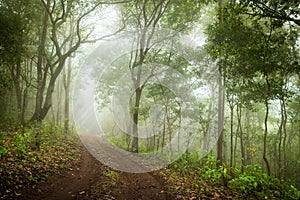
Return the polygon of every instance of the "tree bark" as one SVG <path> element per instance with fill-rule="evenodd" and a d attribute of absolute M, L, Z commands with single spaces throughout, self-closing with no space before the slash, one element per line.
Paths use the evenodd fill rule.
<path fill-rule="evenodd" d="M 64 109 L 65 107 L 64 114 L 64 130 L 67 135 L 69 132 L 69 120 L 70 116 L 69 112 L 70 106 L 69 99 L 70 101 L 70 91 L 72 75 L 72 61 L 71 57 L 69 57 L 67 63 L 67 69 L 68 70 L 64 69 L 63 78 L 63 82 L 65 94 L 65 100 Z M 70 45 L 69 43 L 69 48 L 72 48 L 73 44 L 73 38 L 71 33 Z M 72 32 L 72 25 L 73 20 L 71 19 L 69 30 Z"/>
<path fill-rule="evenodd" d="M 230 167 L 234 166 L 233 165 L 233 145 L 234 147 L 233 142 L 233 124 L 234 110 L 234 106 L 232 105 L 230 105 Z"/>
<path fill-rule="evenodd" d="M 268 127 L 268 122 L 269 110 L 269 106 L 268 97 L 270 90 L 270 85 L 267 74 L 266 77 L 265 77 L 268 89 L 268 94 L 266 95 L 265 102 L 266 113 L 265 114 L 264 127 L 265 131 L 264 129 L 263 147 L 263 159 L 266 165 L 267 170 L 267 174 L 269 175 L 271 174 L 269 160 L 268 162 L 267 155 L 267 143 Z"/>
<path fill-rule="evenodd" d="M 139 151 L 138 128 L 139 110 L 140 103 L 142 91 L 141 87 L 139 86 L 140 87 L 136 88 L 135 93 L 136 97 L 135 98 L 134 110 L 133 115 L 133 137 L 132 148 L 132 152 L 138 153 Z"/>
<path fill-rule="evenodd" d="M 37 72 L 37 88 L 36 97 L 35 110 L 33 115 L 30 121 L 32 122 L 36 121 L 39 122 L 43 119 L 42 114 L 43 92 L 44 92 L 45 84 L 45 80 L 43 76 L 44 53 L 45 46 L 48 29 L 48 24 L 49 16 L 47 11 L 45 8 L 43 19 L 43 26 L 42 33 L 40 37 L 40 40 L 38 50 Z M 49 9 L 50 4 L 50 0 L 47 0 L 47 5 L 46 5 Z"/>
<path fill-rule="evenodd" d="M 245 120 L 246 128 L 246 139 L 245 143 L 246 151 L 246 160 L 245 164 L 248 165 L 252 163 L 252 157 L 250 147 L 251 149 L 250 134 L 250 120 L 251 122 L 250 116 L 249 109 L 246 108 Z"/>
<path fill-rule="evenodd" d="M 241 155 L 242 171 L 242 172 L 244 171 L 245 161 L 245 153 L 244 148 L 243 133 L 241 121 L 242 115 L 242 110 L 241 106 L 237 105 L 237 113 L 238 125 L 238 129 L 240 137 L 240 141 Z"/>
<path fill-rule="evenodd" d="M 219 67 L 218 90 L 218 131 L 218 135 L 219 135 L 217 143 L 217 159 L 221 165 L 222 161 L 223 163 L 223 127 L 224 109 L 224 96 L 223 83 L 222 85 L 223 79 L 222 69 L 223 68 Z M 222 12 L 222 5 L 223 1 L 221 0 L 218 1 L 219 11 L 219 23 L 221 24 L 223 19 Z"/>

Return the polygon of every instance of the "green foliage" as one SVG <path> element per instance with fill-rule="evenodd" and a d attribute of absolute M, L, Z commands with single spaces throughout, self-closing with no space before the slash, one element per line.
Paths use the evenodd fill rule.
<path fill-rule="evenodd" d="M 198 154 L 186 154 L 177 161 L 171 165 L 171 167 L 161 172 L 168 182 L 168 189 L 177 195 L 192 196 L 207 198 L 207 195 L 211 196 L 212 195 L 221 198 L 230 199 L 234 197 L 238 198 L 255 199 L 299 199 L 300 191 L 292 184 L 288 181 L 284 181 L 268 175 L 262 171 L 262 168 L 258 165 L 248 165 L 242 171 L 241 167 L 228 168 L 225 164 L 221 165 L 218 163 L 214 157 L 209 156 L 203 159 L 199 158 Z"/>
<path fill-rule="evenodd" d="M 1 11 L 0 18 L 0 65 L 4 64 L 8 65 L 12 65 L 20 62 L 21 57 L 24 52 L 24 47 L 22 42 L 23 38 L 23 29 L 24 29 L 20 16 L 11 14 L 12 15 L 3 14 Z"/>
<path fill-rule="evenodd" d="M 166 13 L 163 19 L 165 23 L 166 28 L 181 31 L 186 31 L 190 29 L 193 27 L 193 23 L 197 20 L 194 19 L 199 19 L 200 15 L 200 11 L 202 6 L 205 2 L 202 0 L 187 1 L 185 0 L 172 0 Z"/>
<path fill-rule="evenodd" d="M 116 172 L 111 170 L 107 170 L 105 173 L 106 176 L 110 178 L 114 181 L 115 181 L 115 182 L 119 180 L 119 174 Z"/>
<path fill-rule="evenodd" d="M 291 91 L 284 91 L 283 88 L 287 88 L 285 79 L 295 73 L 298 66 L 294 64 L 298 59 L 291 47 L 295 47 L 295 43 L 298 36 L 294 34 L 296 30 L 291 27 L 274 26 L 274 20 L 261 19 L 253 17 L 246 18 L 242 13 L 247 12 L 237 5 L 233 5 L 229 3 L 225 5 L 222 11 L 222 20 L 216 20 L 208 29 L 208 42 L 206 46 L 207 50 L 214 59 L 218 59 L 218 65 L 225 75 L 225 85 L 231 95 L 237 96 L 239 101 L 249 105 L 249 101 L 254 102 L 259 102 L 275 99 L 279 96 L 289 96 Z"/>
<path fill-rule="evenodd" d="M 281 181 L 280 179 L 269 176 L 265 173 L 263 173 L 262 168 L 257 165 L 251 165 L 246 167 L 244 172 L 240 172 L 233 177 L 228 183 L 228 187 L 242 194 L 240 195 L 246 197 L 251 194 L 255 194 L 258 197 L 262 199 L 276 198 L 291 199 L 298 199 L 299 197 L 300 191 L 292 185 L 287 181 Z"/>

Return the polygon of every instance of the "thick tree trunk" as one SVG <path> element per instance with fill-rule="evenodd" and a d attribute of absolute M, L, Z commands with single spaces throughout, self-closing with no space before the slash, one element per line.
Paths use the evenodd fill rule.
<path fill-rule="evenodd" d="M 36 121 L 39 122 L 43 119 L 42 114 L 42 110 L 43 96 L 45 85 L 45 77 L 43 76 L 44 52 L 46 41 L 48 26 L 48 21 L 49 17 L 48 13 L 45 8 L 43 20 L 43 26 L 42 33 L 40 37 L 40 41 L 38 49 L 38 53 L 37 70 L 37 90 L 36 97 L 35 110 L 33 115 L 30 121 L 32 122 Z M 47 0 L 47 7 L 51 6 L 50 5 L 50 0 Z"/>

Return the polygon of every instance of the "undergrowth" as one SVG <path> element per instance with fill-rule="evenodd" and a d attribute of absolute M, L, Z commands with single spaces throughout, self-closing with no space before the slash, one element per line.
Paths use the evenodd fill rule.
<path fill-rule="evenodd" d="M 78 146 L 79 142 L 78 138 L 73 135 L 68 135 L 64 134 L 63 129 L 59 127 L 49 124 L 44 124 L 37 128 L 29 127 L 12 130 L 0 130 L 0 199 L 11 198 L 22 195 L 22 190 L 29 188 L 35 188 L 39 181 L 47 179 L 48 176 L 52 174 L 58 174 L 70 167 L 74 163 L 78 161 L 79 155 Z"/>
<path fill-rule="evenodd" d="M 262 168 L 258 165 L 251 165 L 245 166 L 243 171 L 241 167 L 229 167 L 224 164 L 219 165 L 214 157 L 209 157 L 202 159 L 196 154 L 186 154 L 167 168 L 161 171 L 161 173 L 166 180 L 169 192 L 176 195 L 178 199 L 191 199 L 195 198 L 206 199 L 293 199 L 297 200 L 300 199 L 300 192 L 292 182 L 288 180 L 283 180 L 270 176 L 263 172 Z"/>

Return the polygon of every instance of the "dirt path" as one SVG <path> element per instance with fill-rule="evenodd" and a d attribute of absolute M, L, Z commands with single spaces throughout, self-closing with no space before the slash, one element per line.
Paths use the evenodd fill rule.
<path fill-rule="evenodd" d="M 104 165 L 92 156 L 85 147 L 81 146 L 81 159 L 75 166 L 63 174 L 50 177 L 47 181 L 39 184 L 36 189 L 25 192 L 21 199 L 43 200 L 59 200 L 82 199 L 126 199 L 130 200 L 135 199 L 156 199 L 160 200 L 167 199 L 173 199 L 164 191 L 164 183 L 161 178 L 153 174 L 152 172 L 148 173 L 139 173 L 137 174 L 121 172 L 117 172 L 118 176 L 117 180 L 112 179 L 111 177 L 107 176 L 107 172 L 114 171 Z M 122 159 L 129 159 L 127 158 L 119 158 Z M 121 164 L 122 160 L 120 160 Z"/>

